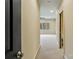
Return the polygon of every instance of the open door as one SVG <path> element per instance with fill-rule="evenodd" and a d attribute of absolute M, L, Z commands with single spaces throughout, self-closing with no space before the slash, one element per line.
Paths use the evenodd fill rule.
<path fill-rule="evenodd" d="M 21 48 L 21 0 L 5 0 L 5 59 L 21 59 L 22 55 Z"/>

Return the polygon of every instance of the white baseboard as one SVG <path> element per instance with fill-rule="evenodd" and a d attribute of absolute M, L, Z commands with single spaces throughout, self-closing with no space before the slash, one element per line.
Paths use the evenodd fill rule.
<path fill-rule="evenodd" d="M 65 55 L 64 54 L 64 59 L 68 59 L 69 58 Z"/>
<path fill-rule="evenodd" d="M 38 53 L 39 49 L 40 51 L 40 45 L 36 53 L 35 58 L 36 59 L 36 57 Z"/>
<path fill-rule="evenodd" d="M 64 54 L 64 59 L 73 59 L 73 56 L 71 54 L 67 56 L 65 55 Z"/>

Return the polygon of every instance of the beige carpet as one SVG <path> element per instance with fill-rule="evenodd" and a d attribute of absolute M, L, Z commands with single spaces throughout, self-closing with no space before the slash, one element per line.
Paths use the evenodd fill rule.
<path fill-rule="evenodd" d="M 63 59 L 63 55 L 62 50 L 58 49 L 58 43 L 56 39 L 56 35 L 41 35 L 40 37 L 40 41 L 41 47 L 36 57 L 36 59 Z"/>

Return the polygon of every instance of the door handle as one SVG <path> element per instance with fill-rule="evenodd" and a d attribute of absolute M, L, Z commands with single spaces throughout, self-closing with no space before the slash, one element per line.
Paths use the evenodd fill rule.
<path fill-rule="evenodd" d="M 17 58 L 19 59 L 23 57 L 23 53 L 20 51 L 18 51 L 16 55 Z"/>

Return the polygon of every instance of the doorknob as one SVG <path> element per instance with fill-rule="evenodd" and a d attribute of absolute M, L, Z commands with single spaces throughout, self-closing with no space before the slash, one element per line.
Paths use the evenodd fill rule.
<path fill-rule="evenodd" d="M 23 53 L 20 51 L 18 51 L 16 56 L 18 59 L 23 57 Z"/>

